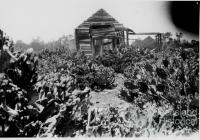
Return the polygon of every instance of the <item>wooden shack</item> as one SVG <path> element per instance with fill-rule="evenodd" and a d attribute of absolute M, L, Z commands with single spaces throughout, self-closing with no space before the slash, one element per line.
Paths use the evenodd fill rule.
<path fill-rule="evenodd" d="M 109 49 L 114 50 L 118 47 L 124 45 L 129 45 L 128 35 L 130 32 L 134 33 L 133 31 L 127 28 L 126 28 L 110 15 L 103 9 L 100 9 L 75 29 L 75 33 L 76 47 L 78 51 L 82 51 L 83 52 L 87 55 L 91 55 L 95 56 L 99 55 L 101 56 L 104 52 L 104 51 Z"/>

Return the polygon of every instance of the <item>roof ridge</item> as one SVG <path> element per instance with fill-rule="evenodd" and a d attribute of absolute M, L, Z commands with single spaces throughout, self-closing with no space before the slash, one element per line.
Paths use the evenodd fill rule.
<path fill-rule="evenodd" d="M 110 15 L 107 11 L 102 8 L 100 9 L 87 19 L 86 21 L 90 22 L 93 21 L 100 21 L 105 20 L 119 22 L 117 20 Z"/>

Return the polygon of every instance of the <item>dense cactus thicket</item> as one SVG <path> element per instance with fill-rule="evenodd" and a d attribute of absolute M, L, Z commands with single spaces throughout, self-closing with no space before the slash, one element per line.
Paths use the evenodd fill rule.
<path fill-rule="evenodd" d="M 165 50 L 165 53 L 152 51 L 145 49 L 125 49 L 119 53 L 108 51 L 103 56 L 94 58 L 88 57 L 80 52 L 72 53 L 68 53 L 69 49 L 45 49 L 36 55 L 32 49 L 22 52 L 13 51 L 13 42 L 1 32 L 0 42 L 0 65 L 1 69 L 0 78 L 0 137 L 59 137 L 68 136 L 72 137 L 79 136 L 95 137 L 108 136 L 133 137 L 163 135 L 190 135 L 199 131 L 199 54 L 193 49 L 170 48 Z M 98 108 L 90 102 L 91 94 L 98 94 L 107 90 L 115 92 L 117 87 L 116 80 L 118 74 L 121 74 L 125 79 L 121 86 L 118 97 L 131 105 L 125 109 L 121 109 L 116 106 L 108 106 L 105 108 Z"/>

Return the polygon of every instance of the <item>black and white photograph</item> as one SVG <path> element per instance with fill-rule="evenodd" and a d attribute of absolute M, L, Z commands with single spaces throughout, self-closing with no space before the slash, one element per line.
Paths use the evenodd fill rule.
<path fill-rule="evenodd" d="M 127 0 L 0 0 L 0 138 L 73 138 L 160 138 L 177 137 L 190 138 L 199 136 L 199 12 L 199 1 L 179 1 Z"/>

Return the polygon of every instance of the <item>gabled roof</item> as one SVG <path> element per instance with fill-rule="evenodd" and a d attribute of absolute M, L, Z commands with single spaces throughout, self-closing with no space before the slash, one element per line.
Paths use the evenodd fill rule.
<path fill-rule="evenodd" d="M 90 22 L 103 22 L 101 21 L 108 22 L 119 22 L 115 19 L 103 9 L 100 9 L 85 21 Z"/>
<path fill-rule="evenodd" d="M 89 29 L 90 27 L 90 25 L 95 24 L 107 24 L 105 23 L 113 24 L 116 29 L 124 29 L 125 27 L 121 24 L 114 18 L 103 9 L 100 9 L 90 17 L 88 19 L 78 26 L 78 29 Z"/>

